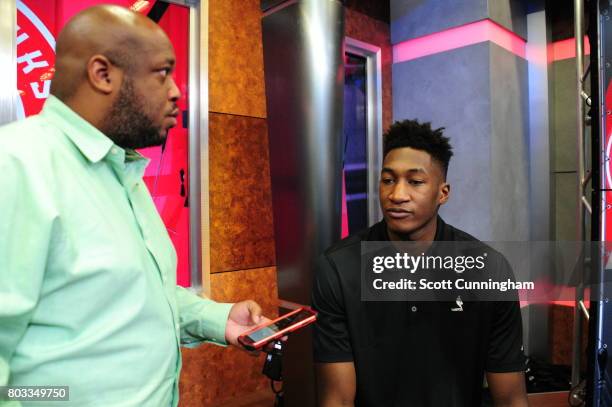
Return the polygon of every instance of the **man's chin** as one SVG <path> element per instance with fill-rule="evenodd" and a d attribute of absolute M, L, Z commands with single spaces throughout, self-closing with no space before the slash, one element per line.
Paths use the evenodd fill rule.
<path fill-rule="evenodd" d="M 391 219 L 387 217 L 385 219 L 389 230 L 397 234 L 404 235 L 408 235 L 416 231 L 419 227 L 420 223 L 414 219 L 408 220 L 403 220 Z"/>

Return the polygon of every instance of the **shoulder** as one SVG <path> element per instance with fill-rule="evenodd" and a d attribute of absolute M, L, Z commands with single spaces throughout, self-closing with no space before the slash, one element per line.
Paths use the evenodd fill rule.
<path fill-rule="evenodd" d="M 501 255 L 498 251 L 485 242 L 462 230 L 453 226 L 442 221 L 443 225 L 442 241 L 459 242 L 459 245 L 464 248 L 485 249 L 497 255 Z"/>
<path fill-rule="evenodd" d="M 35 115 L 25 119 L 16 121 L 0 126 L 0 144 L 4 147 L 9 147 L 13 146 L 18 147 L 29 141 L 34 141 L 35 133 L 43 129 L 47 126 L 47 122 L 39 115 Z"/>
<path fill-rule="evenodd" d="M 57 139 L 53 134 L 59 131 L 51 125 L 39 115 L 37 115 L 22 120 L 16 121 L 0 127 L 0 156 L 24 163 L 37 164 L 51 153 L 52 147 Z"/>
<path fill-rule="evenodd" d="M 324 251 L 323 256 L 328 257 L 334 257 L 353 252 L 355 249 L 359 250 L 360 244 L 362 240 L 359 235 L 350 235 L 331 246 Z"/>
<path fill-rule="evenodd" d="M 58 168 L 63 167 L 57 163 L 62 163 L 66 158 L 66 143 L 62 141 L 61 131 L 38 115 L 0 127 L 0 184 L 5 191 L 10 190 L 20 191 L 20 196 L 27 196 L 31 202 L 38 202 L 42 205 L 48 204 L 64 174 L 58 175 Z M 5 199 L 17 199 L 17 196 L 13 196 Z"/>
<path fill-rule="evenodd" d="M 486 253 L 489 264 L 498 270 L 505 270 L 510 268 L 509 262 L 501 252 L 487 243 L 482 241 L 470 234 L 443 221 L 443 241 L 457 242 L 456 248 L 460 251 L 466 254 L 482 253 Z"/>
<path fill-rule="evenodd" d="M 334 281 L 334 284 L 347 284 L 352 286 L 358 282 L 360 273 L 361 263 L 361 242 L 375 240 L 380 240 L 380 231 L 383 226 L 381 221 L 371 227 L 349 236 L 339 241 L 328 248 L 317 258 L 315 265 L 315 281 Z"/>
<path fill-rule="evenodd" d="M 481 241 L 472 235 L 443 221 L 440 217 L 439 219 L 442 223 L 442 239 L 440 240 L 447 241 L 457 241 L 474 242 L 478 242 L 482 243 Z"/>
<path fill-rule="evenodd" d="M 386 240 L 383 236 L 384 221 L 381 221 L 368 228 L 347 237 L 334 244 L 324 251 L 323 256 L 332 259 L 343 258 L 347 256 L 354 257 L 355 255 L 359 257 L 361 246 L 361 242 L 366 241 Z"/>

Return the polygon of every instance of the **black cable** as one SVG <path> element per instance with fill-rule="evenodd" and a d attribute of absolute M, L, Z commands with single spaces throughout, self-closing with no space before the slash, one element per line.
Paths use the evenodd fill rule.
<path fill-rule="evenodd" d="M 284 406 L 282 374 L 282 351 L 283 343 L 279 340 L 273 342 L 273 346 L 267 351 L 262 373 L 270 379 L 270 387 L 275 396 L 274 407 L 282 407 Z M 275 382 L 280 382 L 280 389 L 276 389 Z"/>
<path fill-rule="evenodd" d="M 277 390 L 275 386 L 275 381 L 271 379 L 270 382 L 271 389 L 272 391 L 275 395 L 274 407 L 284 407 L 284 400 L 283 383 L 281 380 L 280 385 L 280 389 Z"/>
<path fill-rule="evenodd" d="M 169 6 L 169 3 L 166 3 L 162 1 L 157 1 L 148 13 L 147 16 L 148 17 L 152 20 L 157 23 L 159 23 L 159 22 Z"/>

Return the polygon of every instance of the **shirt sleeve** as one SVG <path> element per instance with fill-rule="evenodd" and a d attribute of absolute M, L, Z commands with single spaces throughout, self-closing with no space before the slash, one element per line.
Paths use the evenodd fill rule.
<path fill-rule="evenodd" d="M 312 306 L 318 313 L 317 320 L 314 325 L 313 335 L 314 362 L 323 363 L 343 362 L 354 361 L 342 291 L 337 271 L 326 256 L 322 255 L 317 260 L 315 267 L 315 274 L 312 295 Z"/>
<path fill-rule="evenodd" d="M 15 157 L 0 152 L 0 361 L 0 387 L 10 384 L 10 361 L 30 322 L 40 294 L 47 256 L 52 225 L 49 215 L 49 211 L 45 211 L 46 202 L 39 202 L 35 189 L 29 184 L 24 167 Z"/>
<path fill-rule="evenodd" d="M 491 324 L 486 364 L 485 368 L 487 372 L 496 373 L 517 372 L 525 370 L 525 360 L 523 342 L 522 320 L 520 307 L 518 299 L 518 294 L 515 290 L 512 294 L 513 300 L 509 301 L 501 301 L 489 303 L 492 307 Z M 500 273 L 506 278 L 510 278 L 514 281 L 512 270 L 506 259 L 500 256 Z"/>
<path fill-rule="evenodd" d="M 179 316 L 181 345 L 191 348 L 199 345 L 205 342 L 208 342 L 223 346 L 227 345 L 225 337 L 225 330 L 229 314 L 234 303 L 218 303 L 210 299 L 201 297 L 180 286 L 176 286 L 176 294 Z"/>

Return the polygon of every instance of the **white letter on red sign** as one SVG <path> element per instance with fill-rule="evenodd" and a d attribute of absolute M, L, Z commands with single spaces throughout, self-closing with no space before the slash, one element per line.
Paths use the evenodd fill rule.
<path fill-rule="evenodd" d="M 16 39 L 17 43 L 17 45 L 19 45 L 24 41 L 29 38 L 29 35 L 27 33 L 23 33 L 19 35 L 18 35 Z M 17 32 L 19 32 L 20 28 L 21 27 L 17 26 Z"/>
<path fill-rule="evenodd" d="M 50 92 L 50 88 L 51 82 L 50 80 L 45 80 L 43 84 L 43 89 L 41 92 L 39 89 L 39 83 L 37 82 L 31 82 L 30 85 L 35 97 L 38 99 L 45 99 L 49 96 Z"/>
<path fill-rule="evenodd" d="M 29 53 L 17 58 L 17 64 L 20 64 L 26 62 L 27 66 L 22 71 L 26 74 L 37 68 L 48 67 L 48 61 L 34 61 L 34 59 L 43 55 L 39 50 Z"/>

